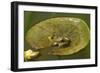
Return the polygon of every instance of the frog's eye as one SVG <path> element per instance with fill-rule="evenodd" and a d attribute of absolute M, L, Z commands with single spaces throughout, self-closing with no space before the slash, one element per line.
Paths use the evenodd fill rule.
<path fill-rule="evenodd" d="M 50 36 L 48 36 L 48 39 L 51 41 L 53 41 L 58 37 L 54 35 Z"/>

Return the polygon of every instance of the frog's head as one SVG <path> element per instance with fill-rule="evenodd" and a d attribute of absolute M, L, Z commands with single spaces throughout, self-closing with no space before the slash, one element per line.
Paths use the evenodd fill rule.
<path fill-rule="evenodd" d="M 52 44 L 52 46 L 57 47 L 68 47 L 70 44 L 71 40 L 66 37 L 61 36 L 57 36 L 53 35 L 48 37 L 49 41 L 50 41 L 54 42 Z"/>

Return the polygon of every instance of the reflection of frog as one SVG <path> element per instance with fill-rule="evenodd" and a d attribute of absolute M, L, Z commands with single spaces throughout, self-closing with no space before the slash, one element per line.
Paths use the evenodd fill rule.
<path fill-rule="evenodd" d="M 53 42 L 52 46 L 57 47 L 68 47 L 69 46 L 71 41 L 69 41 L 71 40 L 66 37 L 58 36 L 52 35 L 54 36 L 50 36 L 47 38 L 51 41 L 53 41 Z"/>

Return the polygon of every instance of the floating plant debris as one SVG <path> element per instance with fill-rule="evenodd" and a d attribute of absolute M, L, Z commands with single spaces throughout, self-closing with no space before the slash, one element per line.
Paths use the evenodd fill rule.
<path fill-rule="evenodd" d="M 38 56 L 39 54 L 39 52 L 37 51 L 33 51 L 30 49 L 24 52 L 24 59 L 27 60 L 25 61 L 30 60 Z"/>

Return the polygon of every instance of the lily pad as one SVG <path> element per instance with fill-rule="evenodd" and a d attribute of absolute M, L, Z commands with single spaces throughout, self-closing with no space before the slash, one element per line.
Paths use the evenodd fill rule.
<path fill-rule="evenodd" d="M 89 29 L 87 25 L 82 19 L 70 17 L 57 17 L 55 18 L 51 18 L 40 22 L 35 25 L 31 28 L 29 30 L 27 33 L 25 38 L 28 43 L 29 43 L 32 48 L 37 50 L 39 49 L 44 50 L 44 48 L 48 49 L 52 49 L 48 52 L 48 54 L 55 55 L 68 55 L 78 52 L 82 49 L 88 44 L 89 40 Z"/>

